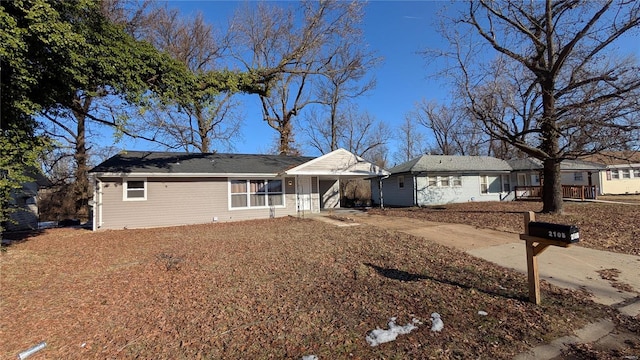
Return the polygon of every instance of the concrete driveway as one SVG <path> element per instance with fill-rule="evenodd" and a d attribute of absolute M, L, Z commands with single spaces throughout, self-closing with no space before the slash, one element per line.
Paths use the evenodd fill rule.
<path fill-rule="evenodd" d="M 575 289 L 583 289 L 593 294 L 593 301 L 617 308 L 623 313 L 633 316 L 640 316 L 640 257 L 590 249 L 574 245 L 568 248 L 550 247 L 538 256 L 539 272 L 540 278 L 560 287 Z M 519 239 L 519 235 L 474 227 L 460 224 L 448 224 L 417 220 L 411 218 L 361 214 L 354 214 L 358 223 L 403 232 L 464 251 L 469 254 L 523 273 L 527 274 L 525 242 Z M 611 273 L 618 273 L 614 280 L 605 280 L 598 271 L 607 270 Z"/>

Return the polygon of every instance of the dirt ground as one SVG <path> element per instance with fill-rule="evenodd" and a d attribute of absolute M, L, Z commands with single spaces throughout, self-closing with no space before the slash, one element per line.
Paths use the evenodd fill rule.
<path fill-rule="evenodd" d="M 299 359 L 305 355 L 317 355 L 319 359 L 362 359 L 385 358 L 458 359 L 481 358 L 507 359 L 538 344 L 566 335 L 594 320 L 607 316 L 634 333 L 640 333 L 635 320 L 623 317 L 605 307 L 589 301 L 584 293 L 560 289 L 544 283 L 545 300 L 540 307 L 526 302 L 527 284 L 523 275 L 470 256 L 465 253 L 408 235 L 365 226 L 339 227 L 311 220 L 283 218 L 266 220 L 157 229 L 92 232 L 72 229 L 53 229 L 8 247 L 0 255 L 0 358 L 14 358 L 20 352 L 44 340 L 48 346 L 33 359 L 142 358 L 167 359 L 198 358 L 211 359 L 282 358 Z M 416 318 L 424 324 L 391 342 L 371 348 L 364 338 L 373 329 L 385 327 L 392 316 L 401 326 Z M 437 311 L 445 323 L 442 332 L 431 332 L 430 316 Z M 619 356 L 632 356 L 640 352 L 640 344 L 633 343 L 620 351 Z"/>

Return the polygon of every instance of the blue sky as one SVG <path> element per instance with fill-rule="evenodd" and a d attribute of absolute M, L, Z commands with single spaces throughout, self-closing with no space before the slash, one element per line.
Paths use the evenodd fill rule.
<path fill-rule="evenodd" d="M 427 47 L 438 46 L 439 36 L 433 30 L 434 16 L 440 7 L 449 2 L 427 1 L 371 1 L 365 7 L 364 35 L 370 49 L 383 58 L 383 62 L 371 72 L 377 80 L 377 87 L 357 101 L 360 110 L 368 112 L 378 120 L 383 121 L 393 130 L 404 120 L 405 113 L 411 111 L 415 102 L 422 98 L 433 99 L 442 99 L 447 93 L 446 85 L 437 83 L 432 79 L 427 79 L 428 71 L 424 59 L 416 52 Z M 270 150 L 277 133 L 263 121 L 257 96 L 242 96 L 245 117 L 242 138 L 235 142 L 235 152 L 244 153 L 264 153 Z M 236 8 L 245 3 L 234 1 L 168 1 L 168 7 L 178 7 L 185 16 L 190 17 L 201 11 L 207 20 L 217 28 L 224 29 Z M 144 141 L 123 140 L 115 146 L 129 149 L 164 150 L 158 145 Z M 304 155 L 319 155 L 315 150 L 300 143 Z M 393 153 L 395 146 L 393 134 L 389 134 L 389 151 Z M 281 3 L 287 7 L 294 3 Z"/>

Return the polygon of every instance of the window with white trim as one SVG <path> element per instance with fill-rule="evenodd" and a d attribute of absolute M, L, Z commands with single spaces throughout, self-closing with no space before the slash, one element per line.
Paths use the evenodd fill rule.
<path fill-rule="evenodd" d="M 284 206 L 284 196 L 282 180 L 278 179 L 268 180 L 246 179 L 241 180 L 232 180 L 229 182 L 230 200 L 230 208 L 254 208 L 276 206 Z"/>
<path fill-rule="evenodd" d="M 123 200 L 128 201 L 139 201 L 146 200 L 147 196 L 147 184 L 146 179 L 128 179 L 123 181 Z"/>
<path fill-rule="evenodd" d="M 455 187 L 461 187 L 462 185 L 462 176 L 458 175 L 454 175 L 456 176 L 452 176 L 452 185 Z"/>
<path fill-rule="evenodd" d="M 633 177 L 636 178 L 640 178 L 640 168 L 635 168 L 637 169 L 633 169 Z"/>
<path fill-rule="evenodd" d="M 614 179 L 620 179 L 620 175 L 618 170 L 616 169 L 612 169 L 611 172 L 611 178 Z"/>
<path fill-rule="evenodd" d="M 629 179 L 630 177 L 630 170 L 628 169 L 622 169 L 621 172 L 621 178 L 624 179 Z"/>
<path fill-rule="evenodd" d="M 510 180 L 510 175 L 501 175 L 502 185 L 502 192 L 506 192 L 507 193 L 511 191 Z"/>
<path fill-rule="evenodd" d="M 440 177 L 440 186 L 445 187 L 449 187 L 450 185 L 450 178 L 447 176 L 442 176 L 444 177 Z"/>
<path fill-rule="evenodd" d="M 487 194 L 500 193 L 502 188 L 501 180 L 501 176 L 489 175 L 480 175 L 480 186 L 481 194 Z"/>
<path fill-rule="evenodd" d="M 427 178 L 428 186 L 431 187 L 436 187 L 438 183 L 437 178 L 438 177 L 432 176 L 428 176 Z"/>

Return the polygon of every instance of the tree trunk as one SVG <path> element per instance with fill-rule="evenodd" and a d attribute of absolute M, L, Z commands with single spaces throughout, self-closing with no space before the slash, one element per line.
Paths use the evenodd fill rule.
<path fill-rule="evenodd" d="M 558 128 L 554 94 L 555 83 L 553 77 L 546 73 L 541 82 L 543 113 L 542 123 L 540 127 L 542 136 L 541 149 L 549 156 L 543 160 L 543 169 L 544 175 L 543 182 L 543 212 L 547 213 L 562 214 L 563 208 L 560 162 L 557 157 L 560 152 L 559 141 L 560 132 Z"/>
<path fill-rule="evenodd" d="M 208 132 L 209 128 L 209 124 L 206 119 L 200 106 L 196 105 L 195 108 L 195 116 L 197 121 L 198 127 L 198 134 L 200 138 L 200 147 L 194 140 L 194 146 L 202 153 L 206 153 L 210 152 L 210 140 Z"/>
<path fill-rule="evenodd" d="M 546 159 L 544 162 L 543 178 L 540 180 L 543 181 L 542 187 L 543 195 L 543 213 L 550 213 L 563 214 L 562 186 L 561 179 L 560 162 L 554 159 Z"/>
<path fill-rule="evenodd" d="M 78 121 L 76 142 L 74 158 L 76 164 L 74 189 L 75 210 L 76 212 L 75 217 L 83 219 L 88 218 L 89 211 L 88 210 L 89 191 L 88 170 L 87 162 L 88 158 L 86 149 L 85 128 L 86 117 L 81 115 L 77 119 Z"/>
<path fill-rule="evenodd" d="M 75 214 L 68 214 L 80 219 L 87 220 L 89 215 L 89 207 L 88 203 L 89 199 L 90 186 L 88 176 L 88 165 L 87 167 L 88 158 L 86 144 L 86 118 L 92 102 L 92 97 L 88 96 L 81 100 L 78 96 L 74 101 L 77 107 L 74 111 L 74 116 L 77 122 L 77 131 L 75 135 L 75 148 L 74 159 L 76 166 L 74 174 L 73 197 L 75 205 Z"/>
<path fill-rule="evenodd" d="M 297 151 L 292 147 L 293 141 L 292 136 L 293 134 L 291 121 L 291 117 L 287 116 L 282 122 L 278 130 L 280 135 L 279 144 L 279 153 L 282 155 L 297 155 Z"/>

